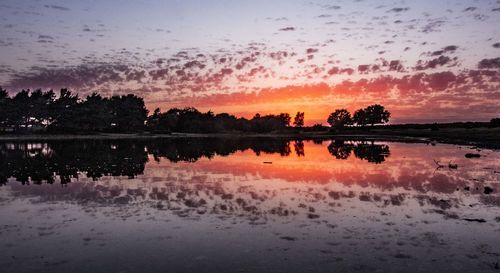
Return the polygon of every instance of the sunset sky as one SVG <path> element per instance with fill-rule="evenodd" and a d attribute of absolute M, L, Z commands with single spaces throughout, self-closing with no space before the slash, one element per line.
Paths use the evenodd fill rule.
<path fill-rule="evenodd" d="M 305 111 L 306 124 L 325 123 L 327 115 L 337 108 L 354 109 L 376 103 L 384 104 L 393 114 L 392 123 L 477 120 L 481 121 L 500 116 L 500 0 L 386 1 L 364 0 L 327 1 L 269 0 L 235 1 L 177 0 L 146 0 L 142 1 L 80 0 L 1 0 L 0 5 L 0 85 L 12 94 L 24 88 L 58 89 L 66 86 L 83 97 L 94 91 L 107 95 L 134 93 L 144 98 L 149 109 L 194 106 L 204 111 L 227 112 L 240 116 L 250 117 L 256 114 Z"/>

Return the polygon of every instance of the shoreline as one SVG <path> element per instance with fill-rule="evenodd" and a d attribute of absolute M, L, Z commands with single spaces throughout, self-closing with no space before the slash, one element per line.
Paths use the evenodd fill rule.
<path fill-rule="evenodd" d="M 449 135 L 420 131 L 415 132 L 379 131 L 360 133 L 347 133 L 337 134 L 322 132 L 311 132 L 293 133 L 250 134 L 228 133 L 206 134 L 184 133 L 160 134 L 138 133 L 117 134 L 113 133 L 84 134 L 12 134 L 0 135 L 0 142 L 37 141 L 56 141 L 79 140 L 153 140 L 168 139 L 191 138 L 283 138 L 293 140 L 324 140 L 335 139 L 348 140 L 371 141 L 380 141 L 433 144 L 437 143 L 474 146 L 482 148 L 500 149 L 500 142 L 495 134 L 493 138 L 479 138 L 474 135 L 461 134 Z"/>

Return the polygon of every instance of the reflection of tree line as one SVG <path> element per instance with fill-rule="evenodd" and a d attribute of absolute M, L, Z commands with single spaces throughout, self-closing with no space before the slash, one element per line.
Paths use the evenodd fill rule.
<path fill-rule="evenodd" d="M 217 155 L 226 156 L 238 151 L 251 150 L 257 155 L 264 153 L 278 153 L 282 156 L 289 156 L 292 152 L 292 145 L 296 156 L 305 156 L 304 142 L 300 140 L 292 141 L 288 139 L 270 138 L 178 138 L 150 141 L 108 140 L 78 141 L 57 141 L 41 144 L 19 143 L 0 143 L 0 184 L 6 183 L 8 178 L 12 177 L 23 183 L 33 183 L 38 184 L 44 182 L 53 183 L 58 175 L 62 184 L 69 183 L 72 178 L 77 178 L 79 173 L 85 173 L 88 178 L 97 179 L 104 176 L 122 176 L 133 177 L 143 173 L 145 164 L 148 160 L 148 154 L 152 155 L 156 161 L 165 158 L 172 162 L 194 162 L 202 157 L 211 158 Z M 382 163 L 389 154 L 389 146 L 362 142 L 357 143 L 351 142 L 347 143 L 335 141 L 328 146 L 328 151 L 338 159 L 345 159 L 352 154 L 358 158 L 374 163 Z M 316 145 L 322 142 L 315 141 Z"/>
<path fill-rule="evenodd" d="M 86 173 L 88 177 L 95 179 L 105 176 L 124 176 L 133 177 L 143 172 L 147 157 L 143 145 L 131 143 L 112 143 L 100 141 L 72 142 L 74 141 L 60 141 L 44 144 L 29 144 L 21 143 L 0 145 L 0 183 L 5 183 L 8 177 L 12 177 L 23 183 L 31 182 L 38 184 L 42 182 L 53 183 L 55 179 L 55 176 L 59 176 L 61 184 L 65 184 L 71 181 L 72 178 L 77 178 L 79 173 Z"/>

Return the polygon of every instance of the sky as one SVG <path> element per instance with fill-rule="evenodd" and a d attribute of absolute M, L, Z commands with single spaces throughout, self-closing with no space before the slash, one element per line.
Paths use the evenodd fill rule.
<path fill-rule="evenodd" d="M 83 98 L 94 91 L 106 96 L 132 94 L 143 97 L 150 112 L 159 107 L 165 111 L 173 107 L 195 107 L 203 111 L 228 112 L 238 116 L 251 117 L 256 113 L 269 114 L 305 112 L 306 124 L 325 123 L 328 114 L 339 108 L 346 108 L 350 111 L 376 103 L 384 105 L 392 114 L 392 123 L 416 122 L 485 121 L 500 115 L 500 0 L 423 0 L 419 1 L 353 0 L 338 1 L 268 0 L 218 1 L 194 0 L 146 0 L 142 1 L 106 0 L 0 0 L 0 85 L 12 94 L 24 89 L 53 89 L 68 88 Z"/>

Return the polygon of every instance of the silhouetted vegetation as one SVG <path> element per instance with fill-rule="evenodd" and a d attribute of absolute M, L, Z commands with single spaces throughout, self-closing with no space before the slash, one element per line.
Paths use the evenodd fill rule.
<path fill-rule="evenodd" d="M 22 90 L 11 97 L 6 90 L 0 88 L 0 133 L 43 133 L 54 134 L 135 133 L 148 132 L 156 134 L 168 134 L 173 132 L 201 134 L 220 133 L 263 133 L 292 134 L 307 133 L 311 135 L 328 134 L 334 132 L 344 132 L 364 134 L 374 133 L 379 134 L 404 136 L 433 137 L 438 134 L 447 138 L 465 135 L 446 133 L 445 128 L 491 128 L 500 127 L 500 118 L 495 118 L 488 122 L 471 122 L 416 124 L 396 124 L 386 125 L 392 115 L 381 105 L 375 104 L 355 111 L 353 115 L 346 109 L 337 109 L 327 117 L 329 127 L 318 124 L 305 127 L 304 112 L 297 112 L 291 125 L 291 116 L 286 113 L 275 115 L 256 115 L 250 119 L 239 117 L 226 113 L 215 114 L 211 111 L 203 112 L 191 107 L 181 109 L 173 108 L 163 113 L 158 107 L 149 117 L 142 98 L 132 95 L 105 97 L 95 93 L 83 98 L 66 89 L 61 89 L 58 96 L 51 90 L 45 92 L 41 90 Z M 488 141 L 497 139 L 497 134 L 493 131 Z M 474 135 L 471 139 L 476 140 L 483 139 Z M 419 132 L 407 131 L 409 129 L 422 130 Z"/>
<path fill-rule="evenodd" d="M 109 98 L 103 98 L 95 92 L 84 99 L 80 98 L 66 89 L 61 89 L 58 98 L 52 90 L 44 92 L 40 90 L 30 91 L 24 90 L 11 97 L 6 91 L 0 88 L 0 131 L 15 132 L 39 132 L 44 131 L 60 133 L 65 132 L 77 133 L 94 132 L 136 132 L 144 130 L 144 122 L 148 114 L 143 99 L 134 95 L 118 96 L 113 96 Z"/>
<path fill-rule="evenodd" d="M 295 116 L 293 124 L 295 125 L 293 126 L 300 128 L 304 126 L 305 113 L 303 112 L 297 112 L 296 116 Z"/>
<path fill-rule="evenodd" d="M 385 110 L 384 106 L 378 104 L 374 104 L 362 109 L 358 109 L 352 116 L 348 110 L 344 109 L 338 109 L 333 112 L 329 116 L 327 120 L 328 124 L 333 128 L 338 129 L 342 129 L 346 126 L 355 125 L 363 127 L 370 124 L 372 128 L 376 124 L 383 124 L 388 122 L 391 115 L 389 111 Z"/>
<path fill-rule="evenodd" d="M 149 118 L 143 99 L 132 94 L 107 98 L 95 93 L 82 99 L 77 95 L 66 89 L 62 89 L 58 97 L 52 90 L 45 92 L 38 90 L 33 91 L 25 90 L 19 92 L 12 97 L 4 90 L 0 88 L 0 132 L 12 132 L 21 133 L 28 132 L 71 133 L 113 132 L 118 133 L 139 132 L 147 130 L 156 133 L 168 133 L 173 132 L 196 133 L 245 132 L 266 133 L 280 131 L 290 126 L 291 117 L 286 112 L 278 115 L 264 115 L 256 114 L 252 119 L 238 118 L 227 113 L 215 114 L 210 111 L 203 113 L 194 108 L 170 109 L 166 113 L 157 108 Z M 300 127 L 304 126 L 304 112 L 295 117 L 295 126 Z"/>
<path fill-rule="evenodd" d="M 329 115 L 329 116 L 327 120 L 328 124 L 333 128 L 340 129 L 344 128 L 344 126 L 350 125 L 352 124 L 352 120 L 351 115 L 348 110 L 344 109 L 338 109 Z"/>
<path fill-rule="evenodd" d="M 490 123 L 490 127 L 497 128 L 495 127 L 500 127 L 500 118 L 495 118 L 491 119 Z"/>
<path fill-rule="evenodd" d="M 162 113 L 158 107 L 147 119 L 146 124 L 147 129 L 152 132 L 173 132 L 196 133 L 242 132 L 251 132 L 264 133 L 282 130 L 290 125 L 290 116 L 284 113 L 277 115 L 267 115 L 263 116 L 256 114 L 252 119 L 238 118 L 232 115 L 226 113 L 216 114 L 210 111 L 203 113 L 194 108 L 186 108 L 182 109 L 174 108 Z"/>

